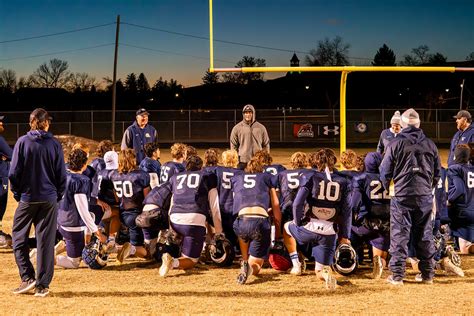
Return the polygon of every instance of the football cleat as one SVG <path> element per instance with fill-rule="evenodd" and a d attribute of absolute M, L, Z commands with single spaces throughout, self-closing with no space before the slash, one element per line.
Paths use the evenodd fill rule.
<path fill-rule="evenodd" d="M 451 245 L 447 246 L 445 251 L 449 258 L 452 264 L 453 264 L 458 267 L 461 267 L 461 258 Z"/>
<path fill-rule="evenodd" d="M 129 242 L 125 242 L 117 255 L 117 260 L 121 265 L 124 261 L 124 260 L 130 256 L 131 245 Z"/>
<path fill-rule="evenodd" d="M 0 249 L 11 249 L 12 247 L 12 236 L 8 234 L 7 234 L 0 230 Z"/>
<path fill-rule="evenodd" d="M 321 270 L 322 277 L 323 277 L 325 281 L 325 288 L 332 291 L 336 289 L 337 285 L 337 281 L 333 274 L 332 273 L 331 269 L 327 266 L 324 266 L 322 272 Z"/>
<path fill-rule="evenodd" d="M 422 275 L 423 274 L 419 273 L 415 276 L 415 281 L 418 282 L 425 284 L 433 284 L 433 279 L 423 279 Z"/>
<path fill-rule="evenodd" d="M 168 253 L 164 253 L 162 256 L 162 264 L 160 268 L 159 269 L 159 275 L 162 277 L 166 277 L 171 269 L 172 269 L 173 259 L 173 257 Z"/>
<path fill-rule="evenodd" d="M 381 257 L 376 255 L 373 259 L 373 276 L 372 274 L 373 279 L 380 279 L 382 275 L 383 271 L 383 264 L 382 259 Z"/>
<path fill-rule="evenodd" d="M 245 284 L 249 276 L 252 275 L 253 271 L 251 266 L 249 265 L 248 261 L 242 261 L 241 265 L 241 269 L 237 278 L 237 283 L 242 285 Z"/>
<path fill-rule="evenodd" d="M 300 263 L 298 263 L 298 265 L 292 267 L 291 272 L 290 270 L 290 274 L 297 276 L 301 275 L 302 273 L 302 264 Z"/>

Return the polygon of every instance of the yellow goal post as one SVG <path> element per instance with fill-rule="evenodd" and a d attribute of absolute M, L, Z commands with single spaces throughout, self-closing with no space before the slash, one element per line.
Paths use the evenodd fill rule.
<path fill-rule="evenodd" d="M 350 72 L 452 72 L 474 72 L 474 68 L 470 67 L 442 67 L 420 66 L 314 66 L 292 67 L 240 67 L 214 68 L 214 61 L 213 34 L 213 0 L 209 0 L 209 47 L 210 59 L 209 72 L 236 72 L 240 73 L 263 72 L 341 72 L 340 89 L 340 150 L 340 154 L 346 150 L 346 95 L 347 77 Z"/>

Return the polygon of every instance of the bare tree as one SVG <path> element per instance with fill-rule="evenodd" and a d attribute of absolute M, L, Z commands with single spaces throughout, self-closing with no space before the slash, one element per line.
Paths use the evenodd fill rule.
<path fill-rule="evenodd" d="M 403 66 L 416 66 L 428 63 L 432 54 L 429 54 L 429 47 L 426 45 L 420 45 L 419 47 L 415 48 L 412 49 L 412 54 L 410 55 L 406 55 L 404 56 L 404 60 L 399 63 Z"/>
<path fill-rule="evenodd" d="M 10 92 L 14 92 L 15 91 L 17 87 L 16 82 L 16 72 L 10 69 L 5 69 L 0 71 L 0 88 L 2 88 L 2 89 Z"/>
<path fill-rule="evenodd" d="M 82 91 L 88 91 L 90 90 L 92 86 L 96 85 L 96 82 L 95 77 L 93 77 L 86 73 L 76 73 L 71 75 L 71 81 L 69 85 L 71 90 L 73 90 L 73 91 L 78 89 Z"/>
<path fill-rule="evenodd" d="M 61 88 L 66 87 L 71 81 L 71 75 L 68 69 L 68 62 L 63 60 L 56 59 L 52 59 L 47 63 L 43 63 L 33 74 L 34 79 L 36 83 L 39 87 L 54 88 Z"/>
<path fill-rule="evenodd" d="M 340 66 L 349 65 L 348 56 L 350 44 L 344 43 L 342 38 L 340 36 L 336 36 L 335 38 L 331 40 L 327 37 L 323 40 L 318 41 L 317 49 L 311 49 L 310 54 L 306 56 L 306 64 L 310 66 Z"/>
<path fill-rule="evenodd" d="M 466 57 L 466 61 L 474 61 L 474 52 L 472 52 Z"/>

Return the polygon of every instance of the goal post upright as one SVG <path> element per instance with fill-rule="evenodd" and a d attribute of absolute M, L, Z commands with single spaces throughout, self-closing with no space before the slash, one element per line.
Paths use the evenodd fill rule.
<path fill-rule="evenodd" d="M 447 67 L 425 66 L 313 66 L 291 67 L 252 67 L 214 68 L 214 61 L 213 34 L 213 0 L 209 0 L 209 23 L 210 57 L 209 72 L 239 72 L 243 73 L 260 72 L 341 72 L 340 91 L 340 153 L 346 150 L 346 133 L 347 129 L 346 118 L 346 95 L 347 77 L 350 72 L 452 72 L 474 72 L 474 68 L 466 67 Z"/>

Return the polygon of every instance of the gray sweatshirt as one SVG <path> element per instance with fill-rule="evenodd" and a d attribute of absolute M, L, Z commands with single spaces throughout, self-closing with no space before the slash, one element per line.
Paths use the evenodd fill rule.
<path fill-rule="evenodd" d="M 244 119 L 233 127 L 230 137 L 230 147 L 238 152 L 240 162 L 248 162 L 257 151 L 264 149 L 270 152 L 270 140 L 266 129 L 263 125 L 256 121 L 256 113 L 254 107 L 249 104 L 244 107 L 242 113 L 246 110 L 250 109 L 253 113 L 252 121 L 248 124 Z"/>

